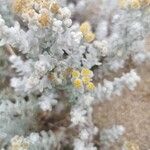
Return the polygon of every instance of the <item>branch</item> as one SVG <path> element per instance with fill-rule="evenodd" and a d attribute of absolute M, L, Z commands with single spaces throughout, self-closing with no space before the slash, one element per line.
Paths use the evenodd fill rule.
<path fill-rule="evenodd" d="M 7 53 L 8 51 L 10 55 L 16 55 L 12 48 L 8 43 L 7 45 L 6 43 L 5 48 L 7 51 Z"/>

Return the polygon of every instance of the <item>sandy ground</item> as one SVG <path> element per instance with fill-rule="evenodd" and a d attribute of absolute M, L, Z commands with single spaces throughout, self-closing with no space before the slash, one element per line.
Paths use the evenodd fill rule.
<path fill-rule="evenodd" d="M 122 143 L 126 141 L 129 141 L 138 145 L 140 150 L 150 150 L 150 68 L 150 64 L 145 64 L 141 66 L 140 66 L 138 70 L 138 71 L 141 76 L 141 81 L 139 85 L 137 87 L 134 92 L 128 91 L 130 90 L 125 89 L 122 96 L 120 97 L 113 97 L 112 101 L 108 101 L 98 105 L 100 106 L 95 106 L 94 113 L 94 121 L 97 126 L 101 129 L 106 128 L 110 128 L 113 124 L 122 125 L 126 128 L 126 132 L 120 141 L 115 147 L 113 146 L 112 145 L 111 150 L 120 150 L 121 148 Z"/>

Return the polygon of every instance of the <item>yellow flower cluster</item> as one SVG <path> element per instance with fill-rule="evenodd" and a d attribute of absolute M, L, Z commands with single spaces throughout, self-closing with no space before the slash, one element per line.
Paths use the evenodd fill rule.
<path fill-rule="evenodd" d="M 129 0 L 131 1 L 123 0 L 119 0 L 119 4 L 122 8 L 126 8 L 129 7 L 133 9 L 138 9 L 144 6 L 146 6 L 150 5 L 150 0 Z"/>
<path fill-rule="evenodd" d="M 80 30 L 82 33 L 85 41 L 89 43 L 93 41 L 95 38 L 95 34 L 92 32 L 90 23 L 88 22 L 83 22 L 80 26 Z"/>
<path fill-rule="evenodd" d="M 43 0 L 13 0 L 12 7 L 13 11 L 16 13 L 21 14 L 25 13 L 32 17 L 35 15 L 39 16 L 38 17 L 38 21 L 41 27 L 47 27 L 51 22 L 51 16 L 49 14 L 45 13 L 41 14 L 36 11 L 33 6 L 35 5 L 33 4 L 38 4 L 40 7 L 40 9 L 45 8 L 49 11 L 54 14 L 58 13 L 60 8 L 59 3 L 58 5 L 55 1 Z"/>
<path fill-rule="evenodd" d="M 51 12 L 55 14 L 58 13 L 58 12 L 60 8 L 60 6 L 56 3 L 52 3 L 51 7 L 50 8 Z"/>
<path fill-rule="evenodd" d="M 29 148 L 29 143 L 25 138 L 18 136 L 16 136 L 12 138 L 11 143 L 11 150 L 28 150 Z"/>
<path fill-rule="evenodd" d="M 17 13 L 22 13 L 26 11 L 27 10 L 27 6 L 26 8 L 27 4 L 30 4 L 27 2 L 31 2 L 28 0 L 13 0 L 12 7 L 14 12 Z"/>
<path fill-rule="evenodd" d="M 92 82 L 93 72 L 91 70 L 84 68 L 83 67 L 80 73 L 78 70 L 73 70 L 72 73 L 72 79 L 74 87 L 78 89 L 83 88 L 85 86 L 86 89 L 89 90 L 93 90 L 95 87 L 93 83 Z"/>
<path fill-rule="evenodd" d="M 44 27 L 48 26 L 48 25 L 50 21 L 49 16 L 46 14 L 42 14 L 39 18 L 38 20 L 41 26 Z"/>
<path fill-rule="evenodd" d="M 140 150 L 139 146 L 136 144 L 132 142 L 128 141 L 126 141 L 124 145 L 124 149 L 127 150 Z"/>

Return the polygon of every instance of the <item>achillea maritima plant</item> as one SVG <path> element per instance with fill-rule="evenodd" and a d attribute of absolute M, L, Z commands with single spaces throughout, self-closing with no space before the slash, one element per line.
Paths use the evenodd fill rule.
<path fill-rule="evenodd" d="M 115 125 L 111 128 L 100 131 L 94 124 L 92 120 L 93 104 L 98 104 L 110 99 L 114 95 L 120 96 L 123 89 L 127 87 L 132 91 L 140 80 L 140 78 L 136 72 L 136 65 L 144 62 L 150 59 L 150 53 L 145 50 L 145 40 L 150 30 L 150 21 L 149 0 L 131 0 L 131 2 L 124 0 L 101 1 L 101 14 L 97 17 L 93 18 L 94 25 L 87 20 L 80 22 L 74 18 L 78 17 L 78 12 L 82 12 L 90 2 L 89 0 L 72 1 L 38 0 L 1 0 L 0 4 L 0 42 L 1 50 L 4 54 L 0 56 L 2 62 L 0 65 L 0 74 L 7 85 L 1 87 L 0 100 L 0 112 L 1 116 L 0 121 L 0 145 L 1 149 L 19 150 L 34 150 L 65 149 L 66 147 L 77 150 L 83 150 L 110 149 L 112 143 L 113 145 L 125 131 L 124 127 L 120 125 Z M 110 82 L 105 75 L 110 75 L 125 67 L 129 61 L 135 64 L 130 66 L 129 71 L 117 76 Z M 127 144 L 122 144 L 122 148 L 129 150 Z M 96 137 L 100 136 L 99 141 L 95 142 Z"/>

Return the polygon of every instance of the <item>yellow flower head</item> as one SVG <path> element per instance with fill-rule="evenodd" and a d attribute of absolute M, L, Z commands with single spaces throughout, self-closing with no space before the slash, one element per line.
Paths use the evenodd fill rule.
<path fill-rule="evenodd" d="M 127 0 L 119 0 L 119 4 L 121 8 L 126 8 L 127 4 Z"/>
<path fill-rule="evenodd" d="M 91 31 L 91 26 L 89 22 L 87 21 L 85 22 L 83 22 L 80 27 L 80 31 L 85 34 L 86 33 L 90 31 Z"/>
<path fill-rule="evenodd" d="M 126 8 L 129 7 L 133 9 L 138 9 L 144 6 L 146 6 L 150 5 L 150 0 L 129 0 L 131 1 L 123 0 L 119 0 L 119 4 L 122 8 Z"/>
<path fill-rule="evenodd" d="M 55 14 L 58 13 L 58 12 L 60 8 L 60 6 L 56 3 L 52 3 L 51 7 L 50 8 L 51 12 Z"/>
<path fill-rule="evenodd" d="M 17 13 L 22 13 L 24 11 L 25 7 L 25 6 L 28 2 L 28 0 L 14 0 L 12 4 L 13 11 Z"/>
<path fill-rule="evenodd" d="M 73 70 L 72 73 L 72 81 L 75 88 L 79 88 L 86 87 L 87 90 L 93 90 L 95 87 L 93 83 L 91 82 L 92 80 L 93 72 L 90 70 L 86 68 L 82 68 L 81 73 L 77 70 Z"/>
<path fill-rule="evenodd" d="M 38 20 L 41 26 L 43 27 L 47 27 L 50 22 L 48 14 L 45 13 L 41 15 Z"/>
<path fill-rule="evenodd" d="M 95 34 L 91 32 L 87 32 L 84 36 L 85 41 L 89 43 L 92 43 L 90 42 L 94 41 L 95 37 Z"/>
<path fill-rule="evenodd" d="M 140 1 L 138 0 L 131 0 L 131 5 L 130 3 L 131 7 L 131 8 L 136 9 L 140 8 L 141 6 Z"/>
<path fill-rule="evenodd" d="M 93 41 L 95 38 L 95 34 L 92 32 L 90 23 L 86 21 L 87 22 L 82 23 L 80 27 L 80 31 L 82 32 L 84 40 L 89 43 Z"/>
<path fill-rule="evenodd" d="M 84 68 L 82 68 L 81 73 L 82 76 L 85 77 L 92 77 L 93 76 L 93 72 L 91 70 Z"/>
<path fill-rule="evenodd" d="M 80 76 L 80 72 L 76 70 L 73 70 L 72 73 L 72 78 L 79 78 Z"/>
<path fill-rule="evenodd" d="M 84 84 L 88 84 L 92 79 L 89 77 L 82 77 L 82 80 Z"/>
<path fill-rule="evenodd" d="M 94 90 L 95 89 L 95 85 L 91 82 L 89 82 L 86 86 L 87 90 Z"/>
<path fill-rule="evenodd" d="M 74 87 L 78 88 L 82 88 L 83 86 L 82 80 L 80 79 L 75 79 L 73 82 Z"/>

